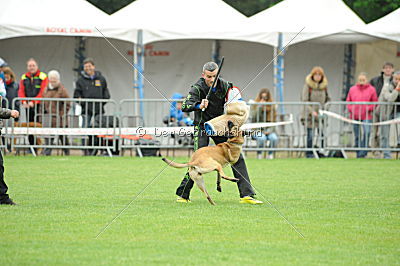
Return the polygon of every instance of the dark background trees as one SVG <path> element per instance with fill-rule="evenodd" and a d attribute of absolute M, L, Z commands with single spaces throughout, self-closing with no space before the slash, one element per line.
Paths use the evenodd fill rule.
<path fill-rule="evenodd" d="M 368 23 L 380 18 L 394 10 L 400 7 L 400 0 L 344 0 L 345 3 L 367 23 Z M 240 12 L 249 17 L 265 9 L 274 5 L 283 0 L 249 0 L 245 1 L 241 0 L 223 0 L 225 2 L 233 7 Z M 87 0 L 91 3 L 101 9 L 106 13 L 111 14 L 117 11 L 123 7 L 135 1 L 136 0 Z"/>

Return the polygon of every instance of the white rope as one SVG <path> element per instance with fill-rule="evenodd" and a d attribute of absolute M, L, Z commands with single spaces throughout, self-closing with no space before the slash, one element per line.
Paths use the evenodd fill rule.
<path fill-rule="evenodd" d="M 291 124 L 293 123 L 293 119 L 291 119 L 287 121 L 276 122 L 272 122 L 254 123 L 249 123 L 245 124 L 240 127 L 240 130 L 246 130 L 259 128 L 268 127 L 273 127 L 283 125 Z"/>
<path fill-rule="evenodd" d="M 185 135 L 186 134 L 192 134 L 194 131 L 194 127 L 142 127 L 120 128 L 51 128 L 29 127 L 16 127 L 12 128 L 2 128 L 2 134 L 27 135 L 69 135 L 73 136 L 90 135 L 116 135 L 114 134 L 123 135 L 152 135 L 161 136 L 173 134 Z"/>
<path fill-rule="evenodd" d="M 359 121 L 357 120 L 350 119 L 336 113 L 324 110 L 320 110 L 319 113 L 322 115 L 326 115 L 342 121 L 354 124 L 365 125 L 385 125 L 396 124 L 400 123 L 400 118 L 393 119 L 380 122 L 371 122 L 373 123 Z"/>
<path fill-rule="evenodd" d="M 194 127 L 190 126 L 185 127 L 140 127 L 118 128 L 59 128 L 25 127 L 3 128 L 1 131 L 2 134 L 25 135 L 67 135 L 71 136 L 94 135 L 137 135 L 141 136 L 145 135 L 166 136 L 173 134 L 177 134 L 182 136 L 192 134 L 194 133 Z M 287 121 L 277 122 L 253 123 L 244 124 L 241 128 L 241 130 L 245 130 L 266 127 L 272 127 L 294 123 L 292 119 Z"/>

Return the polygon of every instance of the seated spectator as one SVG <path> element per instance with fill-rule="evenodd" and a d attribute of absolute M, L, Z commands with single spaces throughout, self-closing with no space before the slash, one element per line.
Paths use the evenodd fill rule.
<path fill-rule="evenodd" d="M 46 100 L 43 104 L 44 108 L 44 113 L 50 116 L 51 120 L 51 128 L 62 128 L 67 127 L 67 115 L 69 111 L 70 107 L 70 102 L 66 101 L 50 101 Z M 62 84 L 60 80 L 60 75 L 58 71 L 52 69 L 48 74 L 49 83 L 43 95 L 43 98 L 70 98 L 67 90 Z M 60 135 L 59 139 L 63 145 L 68 145 L 68 140 L 67 136 Z M 57 141 L 58 138 L 46 138 L 46 145 L 51 145 L 53 141 Z M 50 148 L 46 148 L 43 150 L 43 154 L 48 156 L 51 155 L 52 149 Z M 63 149 L 65 155 L 69 155 L 69 149 Z"/>
<path fill-rule="evenodd" d="M 393 81 L 383 86 L 381 93 L 379 97 L 379 102 L 384 102 L 388 103 L 388 102 L 400 104 L 400 71 L 394 73 L 393 77 Z M 381 105 L 378 109 L 379 111 L 377 112 L 381 119 L 381 121 L 390 120 L 394 118 L 400 118 L 400 105 Z M 381 132 L 380 133 L 380 148 L 389 148 L 390 125 L 382 125 L 380 128 Z M 391 155 L 390 151 L 384 151 L 382 156 L 386 159 L 391 159 Z M 397 136 L 397 144 L 400 145 L 400 133 Z"/>
<path fill-rule="evenodd" d="M 358 77 L 358 83 L 350 88 L 346 101 L 349 102 L 377 102 L 378 99 L 375 88 L 370 84 L 368 82 L 366 73 L 360 73 Z M 374 104 L 366 105 L 368 104 L 348 104 L 347 107 L 350 114 L 350 118 L 361 122 L 368 123 L 372 123 L 372 117 L 375 106 Z M 367 124 L 362 124 L 363 134 L 361 134 L 360 128 L 360 124 L 353 124 L 354 135 L 355 141 L 355 147 L 369 148 L 369 139 L 371 130 L 371 126 Z M 357 158 L 365 158 L 369 152 L 365 150 L 358 150 L 357 153 Z"/>
<path fill-rule="evenodd" d="M 251 115 L 253 123 L 264 122 L 276 122 L 276 105 L 263 105 L 253 104 L 251 107 Z M 262 131 L 256 132 L 257 133 L 251 137 L 257 141 L 257 148 L 264 148 L 267 141 L 269 141 L 269 147 L 274 149 L 277 145 L 278 141 L 278 137 L 274 130 L 276 128 L 267 128 Z M 265 88 L 259 91 L 255 100 L 255 103 L 264 103 L 273 102 L 273 99 L 269 89 Z M 268 159 L 274 159 L 274 151 L 268 151 Z M 262 159 L 262 151 L 257 151 L 257 155 L 258 159 Z"/>
<path fill-rule="evenodd" d="M 173 100 L 176 100 L 171 103 L 169 116 L 167 118 L 167 124 L 175 126 L 193 126 L 193 121 L 187 114 L 182 111 L 182 102 L 184 98 L 183 94 L 178 93 L 174 93 L 172 97 Z M 166 122 L 164 118 L 164 123 Z"/>
<path fill-rule="evenodd" d="M 170 112 L 168 116 L 164 117 L 163 121 L 165 125 L 172 126 L 180 127 L 183 126 L 193 126 L 193 120 L 187 114 L 182 111 L 182 102 L 184 98 L 183 94 L 178 93 L 174 93 L 171 99 L 176 100 L 171 103 L 170 110 Z M 192 137 L 186 136 L 182 136 L 178 138 L 177 139 L 178 143 L 181 144 L 186 145 L 192 143 Z M 173 135 L 171 136 L 174 138 L 177 136 Z"/>

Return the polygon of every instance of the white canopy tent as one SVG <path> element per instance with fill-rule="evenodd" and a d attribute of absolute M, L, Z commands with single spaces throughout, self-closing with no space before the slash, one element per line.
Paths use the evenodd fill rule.
<path fill-rule="evenodd" d="M 398 9 L 375 21 L 368 24 L 363 30 L 359 30 L 364 33 L 373 35 L 374 36 L 378 36 L 384 39 L 386 39 L 391 40 L 396 42 L 400 42 L 400 32 L 399 28 L 400 22 L 400 8 L 398 8 Z"/>
<path fill-rule="evenodd" d="M 103 74 L 107 78 L 112 97 L 116 100 L 133 97 L 133 89 L 124 89 L 133 83 L 132 71 L 128 65 L 122 61 L 112 48 L 102 39 L 101 34 L 94 28 L 97 27 L 108 37 L 112 39 L 113 43 L 123 51 L 125 55 L 131 62 L 133 58 L 131 52 L 136 35 L 135 30 L 119 27 L 115 24 L 108 24 L 109 16 L 85 0 L 64 0 L 60 1 L 48 0 L 13 0 L 2 3 L 0 11 L 0 57 L 4 58 L 13 69 L 18 77 L 26 71 L 26 60 L 32 57 L 36 59 L 41 70 L 47 72 L 53 69 L 60 71 L 62 81 L 68 90 L 71 96 L 74 89 L 75 73 L 73 69 L 78 65 L 75 60 L 78 36 L 83 36 L 86 41 L 86 55 L 95 58 L 96 66 Z"/>
<path fill-rule="evenodd" d="M 318 65 L 323 67 L 329 82 L 329 92 L 333 100 L 340 100 L 342 92 L 343 72 L 345 61 L 345 45 L 348 44 L 373 41 L 379 39 L 372 35 L 358 32 L 358 29 L 365 27 L 365 23 L 341 0 L 285 0 L 249 18 L 250 23 L 255 31 L 265 28 L 272 31 L 281 32 L 283 37 L 283 46 L 290 45 L 285 55 L 285 69 L 284 100 L 289 101 L 299 100 L 301 91 L 306 75 L 311 71 L 312 67 Z M 278 45 L 277 39 L 275 44 Z"/>
<path fill-rule="evenodd" d="M 268 41 L 273 36 L 269 31 L 252 33 L 247 26 L 248 18 L 221 0 L 137 0 L 111 15 L 113 23 L 129 28 L 132 27 L 144 30 L 144 35 L 143 40 L 144 44 L 160 41 L 180 40 L 185 39 L 233 40 L 254 42 L 258 42 L 271 45 Z"/>
<path fill-rule="evenodd" d="M 384 62 L 390 62 L 394 64 L 396 70 L 400 69 L 400 30 L 398 26 L 400 23 L 400 8 L 373 22 L 369 23 L 366 27 L 359 29 L 359 31 L 368 34 L 369 34 L 383 38 L 374 42 L 357 44 L 357 62 L 356 73 L 363 72 L 367 72 L 371 78 L 377 75 L 381 72 L 382 66 Z"/>
<path fill-rule="evenodd" d="M 1 5 L 0 16 L 0 39 L 4 39 L 16 37 L 39 36 L 71 36 L 102 37 L 95 27 L 101 28 L 108 37 L 127 41 L 131 41 L 136 37 L 133 30 L 124 28 L 114 24 L 110 27 L 105 27 L 110 19 L 108 15 L 85 0 L 61 0 L 57 1 L 51 0 L 14 0 L 10 1 L 3 1 Z"/>
<path fill-rule="evenodd" d="M 215 40 L 219 40 L 220 49 L 219 54 L 225 56 L 225 62 L 222 77 L 235 81 L 238 86 L 246 86 L 247 82 L 257 74 L 257 70 L 265 66 L 267 61 L 271 61 L 273 52 L 271 45 L 267 45 L 268 36 L 274 36 L 269 32 L 249 33 L 247 26 L 247 18 L 236 10 L 221 0 L 205 0 L 201 1 L 195 0 L 137 0 L 111 16 L 114 22 L 121 25 L 124 21 L 126 27 L 133 25 L 143 30 L 143 42 L 146 46 L 145 75 L 148 80 L 167 96 L 171 96 L 175 92 L 186 94 L 191 85 L 200 77 L 202 65 L 213 58 L 211 54 L 219 52 L 215 48 Z M 272 66 L 263 75 L 252 84 L 257 91 L 260 87 L 272 86 Z M 146 98 L 158 98 L 163 97 L 146 80 L 144 94 Z"/>
<path fill-rule="evenodd" d="M 270 31 L 283 33 L 285 44 L 293 38 L 301 31 L 301 32 L 291 43 L 291 45 L 305 41 L 318 39 L 320 42 L 325 40 L 330 43 L 334 42 L 343 43 L 348 43 L 368 40 L 368 37 L 360 34 L 354 34 L 354 29 L 366 25 L 342 0 L 285 0 L 249 18 L 252 28 L 256 31 L 264 29 Z"/>

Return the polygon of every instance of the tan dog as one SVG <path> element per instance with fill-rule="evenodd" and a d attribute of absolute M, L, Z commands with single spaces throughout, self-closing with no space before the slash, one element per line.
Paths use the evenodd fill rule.
<path fill-rule="evenodd" d="M 217 181 L 217 190 L 221 193 L 221 185 L 220 187 L 221 178 L 234 182 L 240 181 L 238 179 L 226 176 L 222 169 L 229 164 L 235 164 L 238 160 L 242 150 L 242 145 L 244 142 L 243 134 L 240 130 L 237 136 L 230 138 L 226 141 L 215 146 L 209 146 L 201 148 L 194 152 L 189 162 L 185 164 L 174 162 L 165 158 L 161 159 L 171 166 L 177 168 L 183 168 L 188 167 L 189 176 L 206 196 L 209 202 L 213 205 L 216 205 L 208 193 L 205 186 L 204 180 L 202 175 L 216 170 L 218 174 Z"/>

